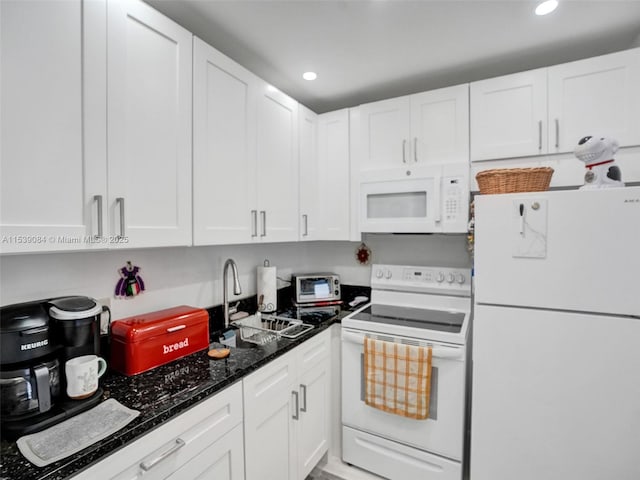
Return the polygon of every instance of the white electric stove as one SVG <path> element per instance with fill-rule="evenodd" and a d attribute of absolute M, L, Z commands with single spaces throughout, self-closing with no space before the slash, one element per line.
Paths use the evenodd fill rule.
<path fill-rule="evenodd" d="M 471 307 L 470 269 L 392 265 L 373 265 L 371 276 L 371 303 L 362 307 L 342 320 L 342 395 L 343 461 L 390 479 L 405 480 L 409 478 L 457 480 L 462 479 L 462 464 L 465 440 L 467 368 L 467 336 L 469 328 Z M 424 420 L 411 419 L 376 409 L 365 404 L 363 354 L 365 336 L 385 341 L 432 347 L 432 369 L 429 417 Z"/>

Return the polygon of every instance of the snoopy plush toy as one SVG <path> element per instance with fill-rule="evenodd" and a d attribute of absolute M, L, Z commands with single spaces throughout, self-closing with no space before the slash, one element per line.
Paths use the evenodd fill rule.
<path fill-rule="evenodd" d="M 624 187 L 624 184 L 621 179 L 621 170 L 615 163 L 614 155 L 617 151 L 619 147 L 617 140 L 604 137 L 590 136 L 584 136 L 578 143 L 574 151 L 575 156 L 584 163 L 587 170 L 584 177 L 585 185 L 579 189 L 592 189 Z"/>

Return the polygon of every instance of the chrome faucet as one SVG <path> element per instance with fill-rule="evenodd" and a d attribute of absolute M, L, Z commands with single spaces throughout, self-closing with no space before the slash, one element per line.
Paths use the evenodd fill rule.
<path fill-rule="evenodd" d="M 232 271 L 233 275 L 234 285 L 234 294 L 239 296 L 242 292 L 238 276 L 237 265 L 233 259 L 227 259 L 224 265 L 223 272 L 223 293 L 224 315 L 224 325 L 227 329 L 229 325 L 229 309 L 228 298 L 227 275 L 228 267 L 231 266 Z"/>

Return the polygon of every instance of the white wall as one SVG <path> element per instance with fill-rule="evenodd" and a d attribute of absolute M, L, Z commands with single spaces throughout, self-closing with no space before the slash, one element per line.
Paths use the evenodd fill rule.
<path fill-rule="evenodd" d="M 85 295 L 100 299 L 109 298 L 114 319 L 182 304 L 205 307 L 222 303 L 222 269 L 226 258 L 233 258 L 238 265 L 243 294 L 237 298 L 254 295 L 256 291 L 255 269 L 267 258 L 277 267 L 279 277 L 289 279 L 292 272 L 332 271 L 339 274 L 344 284 L 369 285 L 370 266 L 361 266 L 356 260 L 355 253 L 359 243 L 345 242 L 284 243 L 281 244 L 167 248 L 98 252 L 83 252 L 0 256 L 0 301 L 2 305 L 60 295 Z M 376 263 L 404 263 L 409 264 L 466 267 L 470 262 L 466 249 L 466 235 L 367 235 L 365 241 L 372 251 L 372 261 Z M 116 283 L 120 277 L 118 271 L 129 260 L 142 269 L 140 273 L 146 284 L 146 291 L 137 297 L 126 299 L 113 298 Z"/>

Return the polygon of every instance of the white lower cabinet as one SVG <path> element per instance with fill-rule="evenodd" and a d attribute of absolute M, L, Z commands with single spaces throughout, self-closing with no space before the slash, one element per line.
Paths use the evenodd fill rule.
<path fill-rule="evenodd" d="M 202 478 L 229 479 L 238 480 L 244 479 L 244 457 L 242 419 L 242 384 L 238 382 L 213 397 L 198 404 L 182 414 L 74 477 L 75 480 L 104 479 L 130 480 L 142 478 L 146 480 L 170 478 L 183 480 Z"/>
<path fill-rule="evenodd" d="M 327 330 L 292 350 L 244 379 L 245 443 L 245 467 L 247 480 L 287 480 L 304 479 L 328 449 L 329 440 L 330 334 Z"/>

